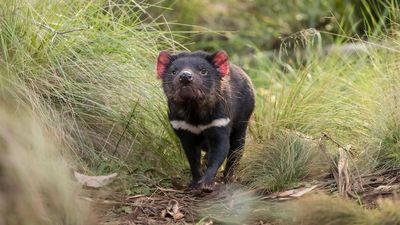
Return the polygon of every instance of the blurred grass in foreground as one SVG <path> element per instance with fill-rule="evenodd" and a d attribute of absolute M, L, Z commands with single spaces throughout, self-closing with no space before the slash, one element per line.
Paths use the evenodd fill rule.
<path fill-rule="evenodd" d="M 370 208 L 362 206 L 350 200 L 331 196 L 321 193 L 310 194 L 299 199 L 293 199 L 285 201 L 266 201 L 262 199 L 253 192 L 236 186 L 231 186 L 227 185 L 226 190 L 221 193 L 211 200 L 203 202 L 196 206 L 197 212 L 204 222 L 207 218 L 211 218 L 216 224 L 263 224 L 286 225 L 298 225 L 298 224 L 311 225 L 400 225 L 400 214 L 398 210 L 398 199 L 381 199 L 374 208 Z"/>
<path fill-rule="evenodd" d="M 53 134 L 58 131 L 55 129 L 46 129 L 33 114 L 0 101 L 0 149 L 1 153 L 0 162 L 0 224 L 15 225 L 25 224 L 36 225 L 52 225 L 56 224 L 75 225 L 79 225 L 94 224 L 95 212 L 93 209 L 89 209 L 88 204 L 81 199 L 79 187 L 73 182 L 66 155 L 60 154 L 60 149 L 64 147 L 55 137 Z"/>

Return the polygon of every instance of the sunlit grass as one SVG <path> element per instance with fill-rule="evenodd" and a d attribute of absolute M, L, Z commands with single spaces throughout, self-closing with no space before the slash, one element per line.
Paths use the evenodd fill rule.
<path fill-rule="evenodd" d="M 318 146 L 315 143 L 289 131 L 290 132 L 282 132 L 274 134 L 268 139 L 262 142 L 258 148 L 254 146 L 247 155 L 243 163 L 244 167 L 239 174 L 239 176 L 243 182 L 253 188 L 266 192 L 272 192 L 281 190 L 290 187 L 294 184 L 301 182 L 310 181 L 315 178 L 324 175 L 324 164 L 319 154 Z"/>
<path fill-rule="evenodd" d="M 74 154 L 79 167 L 89 173 L 101 174 L 118 171 L 129 174 L 136 170 L 138 175 L 151 169 L 155 176 L 184 167 L 185 162 L 179 151 L 179 146 L 166 118 L 166 107 L 159 82 L 155 77 L 154 64 L 159 50 L 179 48 L 179 45 L 165 35 L 145 12 L 145 8 L 153 6 L 149 5 L 142 6 L 135 2 L 91 1 L 18 1 L 10 0 L 0 2 L 0 63 L 3 69 L 1 87 L 12 95 L 17 104 L 27 105 L 50 125 L 57 124 L 63 128 L 66 145 Z"/>
<path fill-rule="evenodd" d="M 270 80 L 268 85 L 257 83 L 258 89 L 257 105 L 250 132 L 251 136 L 246 149 L 244 165 L 249 168 L 258 168 L 259 172 L 249 173 L 249 169 L 245 174 L 251 174 L 246 181 L 256 182 L 260 181 L 267 189 L 271 187 L 275 190 L 281 189 L 285 186 L 303 179 L 287 179 L 284 186 L 281 180 L 271 179 L 271 174 L 284 180 L 285 176 L 278 171 L 292 171 L 297 162 L 296 174 L 304 174 L 311 168 L 319 166 L 306 159 L 308 152 L 302 148 L 292 151 L 305 157 L 299 157 L 291 164 L 287 157 L 291 155 L 284 149 L 291 149 L 292 145 L 289 136 L 280 140 L 281 146 L 278 150 L 268 147 L 277 145 L 276 132 L 293 132 L 316 143 L 323 133 L 328 134 L 344 146 L 350 144 L 352 148 L 353 157 L 362 173 L 373 170 L 378 167 L 393 168 L 399 168 L 397 110 L 399 84 L 397 80 L 398 60 L 398 42 L 389 36 L 376 42 L 366 43 L 366 50 L 349 53 L 340 51 L 332 52 L 327 55 L 310 48 L 305 52 L 311 60 L 296 68 L 291 68 L 285 72 L 279 71 L 280 63 L 272 64 L 267 60 L 263 64 L 260 60 L 257 68 L 251 68 L 251 75 L 257 80 Z M 334 157 L 338 154 L 337 145 L 328 146 L 328 151 Z M 270 67 L 264 72 L 257 72 L 259 67 L 263 68 Z M 290 163 L 286 166 L 287 170 L 279 170 L 284 163 Z"/>

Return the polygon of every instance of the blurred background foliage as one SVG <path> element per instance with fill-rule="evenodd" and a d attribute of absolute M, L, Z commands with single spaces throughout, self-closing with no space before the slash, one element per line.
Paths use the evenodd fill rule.
<path fill-rule="evenodd" d="M 345 37 L 360 37 L 366 40 L 368 35 L 391 28 L 389 22 L 398 18 L 390 18 L 392 7 L 397 1 L 365 0 L 284 0 L 272 0 L 268 1 L 260 0 L 243 1 L 233 0 L 218 1 L 214 0 L 167 0 L 163 1 L 151 0 L 152 4 L 159 3 L 158 7 L 151 8 L 150 13 L 155 17 L 162 14 L 167 24 L 163 25 L 163 29 L 170 30 L 177 34 L 177 40 L 192 50 L 201 49 L 212 51 L 222 48 L 231 53 L 242 55 L 246 53 L 253 53 L 257 51 L 270 51 L 279 50 L 284 39 L 304 29 L 313 28 L 327 35 L 328 39 L 324 39 L 324 44 L 328 45 Z"/>

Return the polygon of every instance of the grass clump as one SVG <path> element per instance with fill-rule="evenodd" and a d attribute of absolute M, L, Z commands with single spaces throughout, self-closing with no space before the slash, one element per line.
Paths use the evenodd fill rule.
<path fill-rule="evenodd" d="M 380 84 L 382 89 L 379 96 L 380 98 L 374 119 L 374 123 L 371 124 L 373 137 L 365 143 L 367 151 L 365 152 L 371 155 L 376 167 L 387 169 L 394 169 L 400 167 L 400 114 L 399 110 L 400 98 L 400 84 L 398 80 L 398 73 L 396 69 L 398 61 L 398 55 L 386 55 L 385 59 L 380 58 L 381 61 L 386 60 L 385 64 L 380 64 L 376 65 L 379 69 L 381 73 L 381 79 Z"/>
<path fill-rule="evenodd" d="M 154 66 L 156 57 L 160 49 L 174 49 L 176 43 L 165 36 L 166 32 L 160 31 L 157 24 L 145 11 L 150 5 L 140 5 L 134 1 L 81 1 L 69 0 L 65 1 L 51 0 L 46 2 L 25 0 L 21 1 L 9 0 L 0 2 L 0 63 L 4 69 L 2 75 L 1 88 L 12 93 L 17 104 L 27 105 L 49 124 L 57 124 L 63 128 L 66 145 L 69 151 L 73 151 L 81 169 L 92 174 L 102 174 L 118 171 L 122 174 L 135 174 L 134 183 L 143 176 L 145 171 L 155 176 L 161 176 L 166 171 L 175 171 L 186 163 L 178 150 L 178 143 L 167 121 L 166 108 L 160 86 L 155 77 Z"/>
<path fill-rule="evenodd" d="M 279 132 L 263 143 L 259 145 L 259 147 L 246 155 L 243 164 L 244 167 L 240 173 L 240 177 L 253 188 L 261 189 L 270 192 L 277 191 L 289 187 L 295 183 L 307 180 L 307 178 L 311 178 L 321 172 L 322 166 L 322 162 L 319 166 L 319 158 L 317 146 L 311 141 L 303 138 L 293 132 Z"/>
<path fill-rule="evenodd" d="M 389 169 L 399 168 L 400 166 L 400 126 L 399 122 L 400 120 L 396 120 L 387 125 L 384 135 L 381 140 L 380 147 L 378 153 L 378 158 L 379 166 L 385 167 Z"/>
<path fill-rule="evenodd" d="M 312 48 L 307 53 L 312 60 L 303 63 L 296 68 L 283 64 L 273 64 L 269 60 L 252 69 L 255 80 L 270 80 L 268 85 L 257 84 L 257 106 L 255 111 L 254 120 L 250 129 L 251 136 L 246 152 L 246 158 L 245 167 L 251 166 L 251 160 L 255 161 L 262 172 L 257 175 L 247 171 L 250 175 L 248 181 L 254 182 L 261 179 L 265 184 L 257 183 L 258 187 L 262 185 L 268 188 L 275 185 L 276 181 L 270 179 L 270 174 L 276 172 L 280 165 L 273 165 L 273 162 L 287 162 L 284 157 L 273 152 L 280 152 L 265 147 L 265 153 L 259 153 L 258 145 L 264 146 L 275 145 L 276 132 L 286 131 L 297 133 L 309 139 L 318 140 L 324 132 L 343 146 L 350 144 L 355 166 L 360 169 L 362 173 L 368 173 L 378 167 L 398 168 L 399 164 L 398 137 L 398 92 L 399 84 L 397 80 L 398 60 L 397 39 L 393 38 L 382 39 L 378 42 L 360 42 L 366 45 L 365 50 L 350 53 L 332 52 L 327 55 Z M 328 143 L 328 152 L 335 159 L 338 155 L 338 146 Z M 258 68 L 264 68 L 270 65 L 277 67 L 285 66 L 275 75 L 270 74 L 280 70 L 276 68 L 271 68 L 264 72 L 257 73 Z M 299 156 L 299 164 L 309 163 Z M 289 141 L 283 139 L 286 144 L 288 150 L 291 145 Z M 291 166 L 288 166 L 290 172 Z"/>
<path fill-rule="evenodd" d="M 66 156 L 61 154 L 62 144 L 59 143 L 53 134 L 59 132 L 55 129 L 46 129 L 32 113 L 27 113 L 22 110 L 5 103 L 1 101 L 0 106 L 0 150 L 1 154 L 0 161 L 0 224 L 18 225 L 21 224 L 44 225 L 52 225 L 56 224 L 73 225 L 95 224 L 93 219 L 95 214 L 81 198 L 79 187 L 72 181 Z"/>

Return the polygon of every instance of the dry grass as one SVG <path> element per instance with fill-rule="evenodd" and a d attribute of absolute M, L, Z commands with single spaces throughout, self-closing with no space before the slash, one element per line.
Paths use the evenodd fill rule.
<path fill-rule="evenodd" d="M 0 207 L 0 224 L 18 225 L 22 224 L 43 225 L 47 224 L 52 225 L 56 224 L 75 225 L 94 224 L 94 213 L 80 197 L 80 188 L 72 181 L 71 172 L 68 163 L 68 156 L 60 154 L 62 146 L 57 140 L 53 134 L 59 131 L 55 129 L 46 129 L 37 117 L 21 109 L 18 109 L 2 102 L 0 105 L 0 149 L 1 153 L 0 162 Z"/>
<path fill-rule="evenodd" d="M 380 202 L 376 209 L 367 209 L 354 203 L 353 201 L 336 198 L 321 194 L 317 194 L 305 198 L 292 203 L 286 204 L 288 205 L 281 210 L 286 210 L 286 214 L 290 214 L 285 220 L 287 225 L 293 224 L 320 225 L 318 224 L 333 225 L 396 225 L 400 224 L 400 214 L 398 210 L 398 201 L 392 200 L 385 200 Z M 287 218 L 292 218 L 292 220 L 288 220 Z"/>

